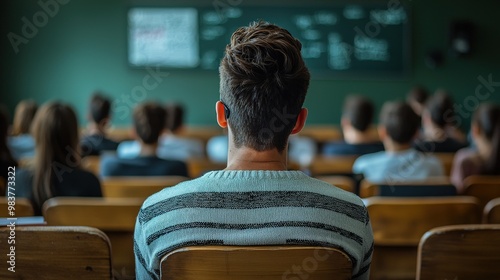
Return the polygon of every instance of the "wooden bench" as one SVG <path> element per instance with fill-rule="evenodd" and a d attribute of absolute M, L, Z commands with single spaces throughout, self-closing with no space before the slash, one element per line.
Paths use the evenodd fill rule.
<path fill-rule="evenodd" d="M 355 191 L 355 187 L 356 183 L 354 179 L 350 177 L 346 176 L 317 176 L 316 179 L 327 182 L 333 186 L 340 188 L 346 191 L 354 193 Z"/>
<path fill-rule="evenodd" d="M 7 244 L 9 239 L 12 235 L 9 227 L 0 227 L 0 247 L 4 249 L 0 258 L 3 267 L 0 271 L 0 279 L 22 279 L 29 280 L 68 279 L 75 280 L 84 279 L 107 280 L 112 279 L 110 242 L 107 236 L 100 230 L 89 227 L 69 227 L 37 226 L 31 227 L 17 226 L 15 230 L 15 243 Z M 15 254 L 15 272 L 9 271 L 11 257 L 7 254 Z M 11 253 L 10 246 L 15 246 L 15 251 Z"/>
<path fill-rule="evenodd" d="M 115 275 L 127 276 L 131 276 L 135 275 L 135 262 L 133 250 L 133 236 L 136 218 L 144 199 L 136 198 L 90 198 L 56 197 L 46 201 L 43 206 L 43 214 L 48 225 L 59 226 L 88 226 L 98 228 L 107 234 L 112 244 L 113 270 Z"/>
<path fill-rule="evenodd" d="M 496 198 L 487 203 L 484 209 L 483 214 L 483 223 L 494 224 L 500 224 L 500 198 Z"/>
<path fill-rule="evenodd" d="M 15 198 L 15 202 L 14 209 L 11 211 L 15 214 L 14 216 L 10 215 L 9 205 L 9 201 L 11 201 L 11 205 L 12 204 L 12 200 L 10 200 L 6 197 L 0 197 L 0 217 L 22 217 L 33 216 L 34 214 L 34 209 L 29 199 L 21 197 Z"/>
<path fill-rule="evenodd" d="M 339 279 L 351 279 L 352 273 L 352 263 L 348 256 L 338 249 L 319 247 L 283 246 L 198 246 L 178 249 L 164 256 L 161 261 L 161 280 L 168 280 L 249 280 L 260 279 L 264 280 L 279 279 L 312 279 L 316 280 Z M 293 268 L 298 265 L 301 270 L 299 275 Z"/>
<path fill-rule="evenodd" d="M 439 226 L 459 224 L 475 224 L 480 222 L 480 210 L 477 199 L 472 197 L 412 198 L 371 197 L 365 200 L 372 226 L 375 246 L 372 261 L 370 279 L 415 279 L 417 248 L 420 240 L 424 233 L 431 229 Z"/>
<path fill-rule="evenodd" d="M 118 176 L 116 177 L 106 177 L 101 180 L 101 184 L 102 192 L 104 197 L 117 197 L 140 198 L 144 199 L 165 188 L 173 186 L 181 182 L 189 179 L 190 178 L 179 176 Z"/>
<path fill-rule="evenodd" d="M 455 186 L 453 186 L 448 177 L 435 177 L 422 181 L 397 182 L 393 183 L 374 183 L 367 180 L 366 179 L 361 181 L 360 193 L 360 197 L 364 198 L 373 196 L 396 197 L 414 197 L 437 196 L 455 196 L 457 193 Z"/>
<path fill-rule="evenodd" d="M 435 228 L 429 231 L 423 236 L 418 248 L 417 279 L 425 280 L 430 279 L 500 279 L 500 225 L 456 225 Z"/>
<path fill-rule="evenodd" d="M 485 176 L 476 175 L 465 178 L 464 183 L 464 195 L 477 197 L 480 201 L 480 205 L 483 209 L 488 202 L 495 198 L 500 197 L 500 176 Z"/>

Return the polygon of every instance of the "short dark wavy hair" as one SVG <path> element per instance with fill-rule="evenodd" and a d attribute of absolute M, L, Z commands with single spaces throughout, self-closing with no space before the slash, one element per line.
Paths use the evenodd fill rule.
<path fill-rule="evenodd" d="M 388 102 L 383 105 L 380 118 L 381 123 L 386 129 L 387 133 L 391 139 L 397 143 L 402 144 L 406 144 L 411 143 L 412 139 L 416 134 L 419 128 L 419 120 L 418 116 L 411 107 L 411 106 L 406 103 L 402 102 Z"/>
<path fill-rule="evenodd" d="M 290 134 L 294 126 L 303 104 L 309 84 L 310 74 L 303 60 L 301 53 L 302 44 L 286 30 L 276 25 L 260 21 L 238 29 L 233 33 L 230 42 L 227 46 L 219 68 L 220 76 L 220 93 L 221 99 L 230 110 L 228 124 L 233 132 L 236 147 L 245 146 L 259 151 L 276 149 L 281 153 L 285 148 Z"/>
<path fill-rule="evenodd" d="M 133 113 L 134 126 L 138 136 L 146 144 L 154 144 L 158 142 L 158 139 L 165 127 L 166 119 L 166 113 L 163 107 L 152 102 L 148 102 L 137 105 Z"/>

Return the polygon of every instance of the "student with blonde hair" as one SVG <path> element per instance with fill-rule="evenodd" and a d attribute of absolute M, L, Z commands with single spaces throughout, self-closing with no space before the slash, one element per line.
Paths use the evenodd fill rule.
<path fill-rule="evenodd" d="M 15 159 L 18 160 L 25 158 L 31 158 L 34 156 L 35 148 L 35 142 L 30 132 L 30 128 L 34 117 L 37 111 L 38 107 L 34 100 L 24 100 L 19 102 L 15 110 L 11 135 L 8 139 L 8 145 Z"/>
<path fill-rule="evenodd" d="M 33 166 L 18 171 L 16 178 L 16 197 L 28 197 L 33 203 L 36 215 L 41 215 L 41 209 L 44 202 L 51 197 L 62 196 L 73 196 L 96 197 L 102 196 L 99 180 L 91 173 L 80 168 L 80 160 L 77 118 L 74 111 L 70 106 L 55 102 L 42 106 L 36 115 L 32 127 L 32 131 L 36 144 L 36 151 Z"/>

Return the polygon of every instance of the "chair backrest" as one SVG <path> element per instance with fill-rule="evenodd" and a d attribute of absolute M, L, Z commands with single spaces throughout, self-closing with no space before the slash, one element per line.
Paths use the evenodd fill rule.
<path fill-rule="evenodd" d="M 231 279 L 248 280 L 261 279 L 265 280 L 276 279 L 303 279 L 304 275 L 309 279 L 321 280 L 332 279 L 351 279 L 352 273 L 352 263 L 348 256 L 338 249 L 319 247 L 279 246 L 199 246 L 182 248 L 172 252 L 163 257 L 161 261 L 161 280 L 227 280 Z"/>
<path fill-rule="evenodd" d="M 25 198 L 19 197 L 15 199 L 15 205 L 13 205 L 9 205 L 9 200 L 11 204 L 12 204 L 12 200 L 7 199 L 9 197 L 0 197 L 0 217 L 25 217 L 34 215 L 34 209 L 29 199 Z M 13 209 L 8 207 L 13 206 Z M 11 215 L 12 212 L 15 215 Z"/>
<path fill-rule="evenodd" d="M 100 156 L 98 155 L 93 155 L 91 156 L 87 156 L 82 158 L 81 161 L 81 167 L 86 170 L 93 173 L 94 175 L 99 176 L 100 174 Z"/>
<path fill-rule="evenodd" d="M 2 178 L 0 178 L 0 195 L 3 195 L 1 196 L 5 195 L 6 185 L 6 181 Z"/>
<path fill-rule="evenodd" d="M 425 232 L 435 227 L 440 226 L 458 224 L 469 224 L 478 223 L 480 219 L 480 210 L 477 199 L 470 197 L 447 197 L 433 198 L 429 197 L 417 198 L 373 197 L 365 199 L 366 204 L 370 217 L 374 238 L 374 248 L 370 273 L 370 279 L 415 279 L 418 243 Z"/>
<path fill-rule="evenodd" d="M 313 159 L 308 167 L 311 176 L 330 175 L 335 175 L 352 174 L 352 167 L 354 163 L 358 156 L 318 156 Z"/>
<path fill-rule="evenodd" d="M 131 177 L 123 176 L 117 177 L 106 177 L 101 180 L 101 186 L 104 197 L 118 197 L 141 198 L 146 198 L 155 193 L 160 191 L 165 188 L 173 186 L 188 179 L 187 177 L 177 176 L 129 176 Z"/>
<path fill-rule="evenodd" d="M 112 244 L 113 262 L 114 274 L 122 274 L 122 276 L 133 276 L 135 273 L 135 265 L 133 249 L 133 235 L 136 218 L 144 199 L 138 198 L 88 198 L 56 197 L 46 201 L 43 206 L 43 214 L 48 225 L 61 226 L 88 226 L 98 228 L 107 234 Z"/>
<path fill-rule="evenodd" d="M 365 179 L 361 182 L 360 193 L 360 197 L 364 198 L 373 196 L 396 197 L 416 197 L 439 196 L 455 196 L 457 193 L 456 187 L 449 181 L 448 177 L 436 177 L 422 181 L 400 182 L 394 183 L 372 183 Z"/>
<path fill-rule="evenodd" d="M 425 234 L 419 244 L 417 266 L 417 279 L 500 279 L 500 225 L 455 225 L 435 228 Z"/>
<path fill-rule="evenodd" d="M 337 187 L 349 192 L 355 192 L 355 187 L 356 183 L 354 179 L 350 177 L 346 176 L 317 176 L 315 178 L 328 183 L 332 185 L 333 186 Z"/>
<path fill-rule="evenodd" d="M 500 198 L 496 198 L 487 203 L 484 209 L 483 214 L 483 223 L 494 224 L 500 224 Z"/>
<path fill-rule="evenodd" d="M 369 213 L 376 245 L 395 246 L 401 245 L 414 246 L 418 245 L 420 239 L 425 232 L 435 227 L 447 225 L 460 224 L 471 224 L 480 223 L 480 210 L 477 199 L 470 197 L 458 197 L 426 198 L 393 198 L 373 197 L 365 199 L 365 203 Z"/>
<path fill-rule="evenodd" d="M 479 199 L 481 208 L 483 207 L 492 199 L 500 197 L 500 176 L 481 176 L 476 175 L 465 178 L 464 183 L 464 195 L 473 196 Z"/>
<path fill-rule="evenodd" d="M 451 171 L 455 154 L 456 153 L 433 153 L 431 154 L 435 156 L 441 161 L 444 171 L 445 175 L 448 176 L 451 174 Z"/>
<path fill-rule="evenodd" d="M 19 226 L 13 231 L 8 227 L 0 227 L 0 243 L 5 250 L 0 256 L 0 260 L 4 267 L 0 271 L 0 279 L 86 279 L 107 280 L 112 279 L 111 260 L 111 249 L 108 237 L 100 230 L 89 227 L 63 227 L 41 226 L 27 227 Z M 12 232 L 15 232 L 15 245 L 7 244 Z M 11 246 L 16 247 L 11 252 Z"/>

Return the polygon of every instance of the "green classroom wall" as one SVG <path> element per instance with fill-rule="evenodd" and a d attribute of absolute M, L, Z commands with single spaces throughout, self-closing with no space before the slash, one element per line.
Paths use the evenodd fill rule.
<path fill-rule="evenodd" d="M 3 38 L 1 45 L 3 82 L 0 102 L 5 103 L 12 114 L 15 106 L 22 99 L 31 98 L 40 103 L 55 99 L 69 102 L 76 108 L 81 124 L 85 122 L 87 102 L 91 93 L 96 90 L 104 91 L 114 100 L 116 112 L 113 117 L 113 123 L 118 126 L 129 125 L 131 109 L 143 96 L 132 94 L 150 73 L 144 69 L 134 69 L 127 65 L 127 25 L 126 14 L 129 7 L 154 5 L 162 1 L 146 3 L 141 1 L 107 0 L 60 0 L 59 12 L 49 17 L 46 25 L 39 28 L 33 38 L 28 38 L 26 44 L 20 44 L 16 55 L 7 35 L 12 32 L 22 36 L 23 16 L 32 21 L 34 14 L 42 10 L 37 1 L 3 0 L 1 4 Z M 476 88 L 481 84 L 479 76 L 500 82 L 500 26 L 499 21 L 500 1 L 492 0 L 473 1 L 423 0 L 401 1 L 411 9 L 412 41 L 412 68 L 407 80 L 362 80 L 312 79 L 305 106 L 309 108 L 308 124 L 338 124 L 343 98 L 350 93 L 362 94 L 373 98 L 378 108 L 385 100 L 402 99 L 413 85 L 422 84 L 433 90 L 441 87 L 451 91 L 458 105 L 464 105 L 463 126 L 468 127 L 468 111 L 473 110 Z M 184 70 L 160 70 L 157 77 L 158 85 L 147 91 L 146 99 L 162 101 L 177 101 L 185 104 L 188 112 L 187 121 L 190 125 L 215 125 L 214 103 L 218 100 L 218 76 L 216 72 L 204 72 Z M 447 36 L 450 22 L 455 19 L 468 19 L 476 25 L 477 29 L 473 55 L 466 58 L 454 58 L 447 54 L 448 48 Z M 436 69 L 427 68 L 424 60 L 426 52 L 431 49 L 437 49 L 446 52 L 444 65 Z M 491 95 L 484 86 L 480 97 L 489 94 L 488 101 L 500 102 L 500 89 L 498 85 L 491 87 Z M 330 1 L 310 0 L 319 3 L 327 3 Z M 214 1 L 205 1 L 206 5 L 211 5 Z M 384 4 L 388 1 L 376 1 Z M 45 3 L 51 0 L 40 0 Z"/>

